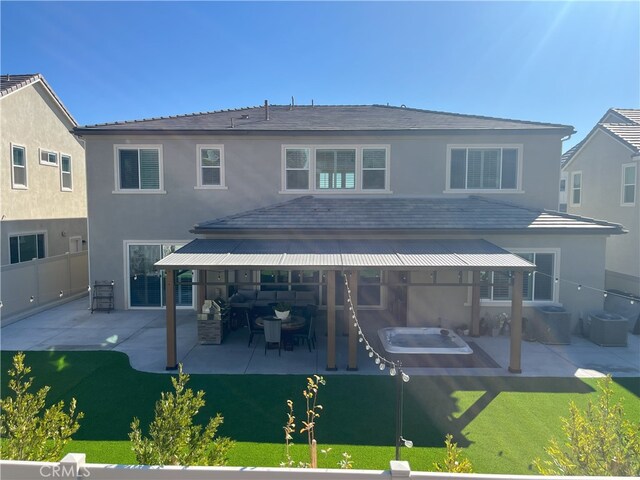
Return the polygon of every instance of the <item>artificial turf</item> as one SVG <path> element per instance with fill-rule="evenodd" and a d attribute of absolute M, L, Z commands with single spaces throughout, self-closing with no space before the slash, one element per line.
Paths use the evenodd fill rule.
<path fill-rule="evenodd" d="M 402 449 L 402 457 L 410 462 L 413 470 L 430 470 L 434 461 L 441 460 L 444 454 L 444 436 L 450 432 L 478 472 L 531 474 L 532 459 L 543 455 L 543 448 L 552 436 L 561 437 L 560 416 L 567 416 L 569 400 L 585 406 L 588 398 L 595 400 L 596 381 L 573 378 L 473 377 L 415 377 L 404 386 L 404 436 L 414 442 L 414 449 Z M 161 392 L 171 390 L 170 375 L 139 372 L 131 368 L 126 355 L 116 352 L 26 352 L 26 364 L 32 367 L 35 388 L 46 384 L 52 387 L 48 397 L 50 403 L 75 397 L 85 416 L 67 451 L 85 452 L 90 463 L 136 463 L 128 441 L 131 419 L 138 417 L 144 427 L 151 421 L 155 403 Z M 277 466 L 284 458 L 283 425 L 286 419 L 286 399 L 294 400 L 299 425 L 304 411 L 303 391 L 307 377 L 298 375 L 191 375 L 189 386 L 195 390 L 205 390 L 207 403 L 196 419 L 202 423 L 219 411 L 225 418 L 219 433 L 237 441 L 228 464 L 250 466 Z M 324 408 L 315 428 L 320 449 L 331 449 L 326 455 L 320 454 L 320 466 L 335 467 L 344 450 L 351 455 L 355 468 L 387 469 L 395 451 L 395 379 L 386 376 L 329 375 L 318 396 Z M 640 378 L 615 378 L 614 393 L 623 402 L 628 418 L 640 418 Z M 305 460 L 304 437 L 298 436 L 294 452 L 295 460 Z M 2 372 L 9 369 L 14 352 L 3 351 L 0 358 Z M 2 375 L 2 397 L 7 396 L 7 376 Z"/>

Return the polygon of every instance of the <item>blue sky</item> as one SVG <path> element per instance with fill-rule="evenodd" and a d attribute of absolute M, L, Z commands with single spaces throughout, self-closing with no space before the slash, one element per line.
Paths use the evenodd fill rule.
<path fill-rule="evenodd" d="M 575 125 L 578 133 L 565 143 L 565 149 L 582 139 L 609 107 L 640 108 L 640 7 L 638 2 L 422 2 L 401 3 L 369 2 L 342 3 L 290 2 L 1 2 L 1 73 L 42 73 L 80 124 L 87 124 L 258 105 L 267 99 L 274 104 L 288 104 L 293 96 L 298 104 L 387 104 L 446 111 Z"/>

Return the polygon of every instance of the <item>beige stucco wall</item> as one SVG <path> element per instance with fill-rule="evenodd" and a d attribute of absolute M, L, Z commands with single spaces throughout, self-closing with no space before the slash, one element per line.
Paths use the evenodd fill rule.
<path fill-rule="evenodd" d="M 569 200 L 568 209 L 569 213 L 620 223 L 628 230 L 629 234 L 612 236 L 607 241 L 606 251 L 607 288 L 620 289 L 640 296 L 640 161 L 632 159 L 632 151 L 620 142 L 604 132 L 596 131 L 592 137 L 578 153 L 564 170 L 568 175 L 568 194 L 571 201 L 570 185 L 572 172 L 582 171 L 582 200 L 580 206 L 573 206 Z M 634 206 L 621 206 L 622 164 L 636 163 L 636 201 Z"/>
<path fill-rule="evenodd" d="M 446 196 L 446 166 L 447 144 L 519 144 L 523 150 L 523 191 L 519 193 L 484 194 L 489 197 L 539 208 L 556 209 L 558 204 L 557 180 L 560 168 L 561 141 L 558 134 L 495 133 L 491 134 L 379 135 L 321 135 L 311 136 L 293 135 L 271 136 L 249 135 L 161 135 L 103 135 L 86 137 L 89 202 L 89 229 L 91 240 L 91 280 L 115 280 L 115 308 L 125 308 L 125 241 L 154 242 L 163 241 L 169 243 L 191 240 L 195 236 L 188 232 L 196 223 L 293 199 L 296 195 L 282 193 L 282 145 L 352 145 L 381 144 L 390 146 L 390 190 L 394 196 Z M 114 144 L 162 145 L 164 193 L 155 194 L 115 193 Z M 226 189 L 214 190 L 196 189 L 196 148 L 198 144 L 224 145 Z"/>
<path fill-rule="evenodd" d="M 73 126 L 39 81 L 20 89 L 0 99 L 0 176 L 1 180 L 0 193 L 0 215 L 7 221 L 45 219 L 82 218 L 87 216 L 85 156 L 83 145 L 69 131 Z M 12 142 L 26 148 L 28 190 L 12 188 L 11 155 Z M 60 153 L 71 155 L 73 192 L 61 191 L 60 166 Z M 40 165 L 39 157 L 40 147 L 58 153 L 58 166 Z"/>

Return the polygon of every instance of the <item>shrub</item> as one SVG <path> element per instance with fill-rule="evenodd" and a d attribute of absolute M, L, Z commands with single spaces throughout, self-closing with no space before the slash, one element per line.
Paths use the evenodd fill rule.
<path fill-rule="evenodd" d="M 473 473 L 473 468 L 471 463 L 468 459 L 463 457 L 461 451 L 455 442 L 452 442 L 453 438 L 453 435 L 447 434 L 445 439 L 446 455 L 442 463 L 434 463 L 435 470 L 439 472 L 462 473 Z"/>
<path fill-rule="evenodd" d="M 589 401 L 586 410 L 582 411 L 571 401 L 569 418 L 562 418 L 562 429 L 566 436 L 566 442 L 562 445 L 555 439 L 551 440 L 545 451 L 551 460 L 536 459 L 534 463 L 539 472 L 545 475 L 624 476 L 640 476 L 640 422 L 632 422 L 625 419 L 622 403 L 613 403 L 612 378 L 608 376 L 598 383 L 600 394 L 596 405 Z"/>
<path fill-rule="evenodd" d="M 0 433 L 2 437 L 0 456 L 5 459 L 29 461 L 59 461 L 65 446 L 80 426 L 78 422 L 84 416 L 82 412 L 76 413 L 76 399 L 72 399 L 69 406 L 68 413 L 64 413 L 64 404 L 63 400 L 45 410 L 44 408 L 50 387 L 44 386 L 34 394 L 28 391 L 33 383 L 33 377 L 25 379 L 32 369 L 24 364 L 25 354 L 19 351 L 13 358 L 13 368 L 9 370 L 9 388 L 14 394 L 0 400 L 1 417 L 0 422 Z"/>
<path fill-rule="evenodd" d="M 131 424 L 131 431 L 129 435 L 137 461 L 142 464 L 153 465 L 206 465 L 217 466 L 226 464 L 228 452 L 233 445 L 232 441 L 225 437 L 215 438 L 218 428 L 223 422 L 223 417 L 218 413 L 215 418 L 211 418 L 203 431 L 201 425 L 193 424 L 193 418 L 205 404 L 204 391 L 199 391 L 195 394 L 190 388 L 185 388 L 190 376 L 183 373 L 180 364 L 178 376 L 171 379 L 176 393 L 166 392 L 161 393 L 161 399 L 155 404 L 155 417 L 149 428 L 149 437 L 142 437 L 139 419 L 135 417 Z"/>

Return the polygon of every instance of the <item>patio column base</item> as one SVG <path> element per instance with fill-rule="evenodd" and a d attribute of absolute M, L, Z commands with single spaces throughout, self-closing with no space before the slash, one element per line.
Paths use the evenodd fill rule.
<path fill-rule="evenodd" d="M 357 367 L 347 367 L 347 369 L 345 370 L 350 371 L 357 371 L 360 369 Z"/>
<path fill-rule="evenodd" d="M 508 371 L 511 373 L 517 374 L 521 374 L 522 372 L 522 370 L 520 369 L 513 369 L 512 367 L 508 367 Z"/>
<path fill-rule="evenodd" d="M 174 371 L 178 369 L 178 366 L 176 365 L 174 366 L 168 366 L 164 369 L 167 371 Z"/>
<path fill-rule="evenodd" d="M 339 369 L 336 367 L 326 367 L 326 371 L 336 371 Z"/>

